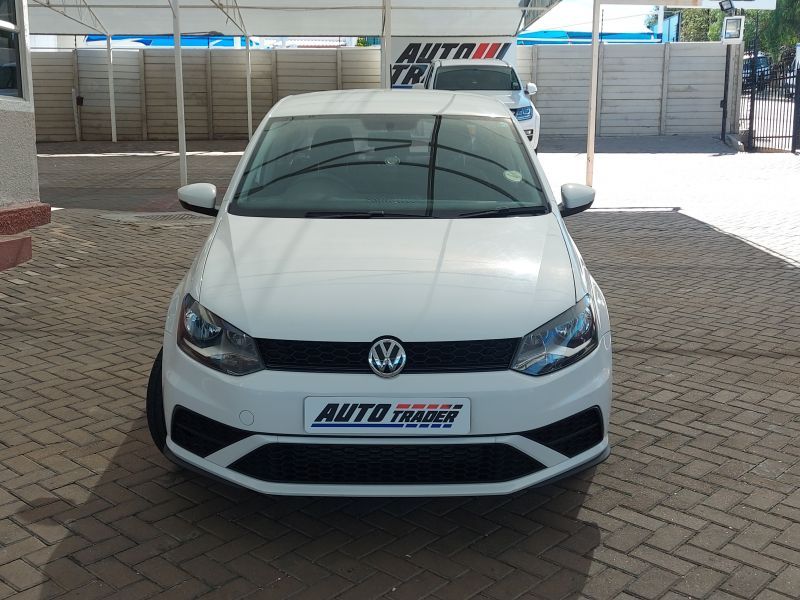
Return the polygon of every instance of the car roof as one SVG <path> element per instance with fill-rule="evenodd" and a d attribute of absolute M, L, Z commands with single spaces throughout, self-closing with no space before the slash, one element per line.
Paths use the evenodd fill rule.
<path fill-rule="evenodd" d="M 471 66 L 475 67 L 490 66 L 510 66 L 510 64 L 502 60 L 498 59 L 441 59 L 436 61 L 441 67 L 458 66 Z"/>
<path fill-rule="evenodd" d="M 403 89 L 397 90 L 361 90 L 329 91 L 309 93 L 286 97 L 274 106 L 270 114 L 271 118 L 324 115 L 367 114 L 379 115 L 393 114 L 481 116 L 494 117 L 509 117 L 509 109 L 496 98 L 455 91 Z"/>

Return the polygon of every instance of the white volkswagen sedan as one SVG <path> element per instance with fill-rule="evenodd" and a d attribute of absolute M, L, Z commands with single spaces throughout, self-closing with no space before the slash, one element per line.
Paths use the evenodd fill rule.
<path fill-rule="evenodd" d="M 178 190 L 184 208 L 217 215 L 212 231 L 169 305 L 162 351 L 156 359 L 148 387 L 147 417 L 156 446 L 177 463 L 253 490 L 273 494 L 364 496 L 419 496 L 504 494 L 557 479 L 602 461 L 609 454 L 608 425 L 611 395 L 611 338 L 607 306 L 561 219 L 586 209 L 594 199 L 592 188 L 566 184 L 557 203 L 521 128 L 499 100 L 455 92 L 378 90 L 314 93 L 282 99 L 265 118 L 242 157 L 226 195 L 217 204 L 213 185 L 196 183 Z"/>

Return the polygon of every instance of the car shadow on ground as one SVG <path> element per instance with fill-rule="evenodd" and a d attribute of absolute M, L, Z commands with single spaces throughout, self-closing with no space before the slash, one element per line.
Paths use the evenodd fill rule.
<path fill-rule="evenodd" d="M 26 526 L 43 528 L 43 520 L 63 534 L 40 571 L 47 580 L 40 586 L 38 598 L 53 598 L 65 594 L 86 598 L 103 597 L 118 590 L 144 595 L 172 590 L 176 597 L 193 597 L 217 589 L 233 597 L 254 591 L 267 598 L 281 598 L 306 590 L 318 597 L 333 597 L 348 591 L 358 598 L 362 592 L 400 598 L 415 597 L 438 590 L 451 598 L 484 589 L 499 599 L 528 591 L 545 600 L 580 595 L 592 570 L 592 553 L 601 543 L 600 529 L 582 507 L 595 469 L 552 485 L 503 497 L 358 499 L 265 496 L 206 478 L 170 463 L 152 446 L 144 417 L 138 417 L 101 474 L 90 485 L 77 483 L 62 499 L 42 498 L 14 517 Z"/>

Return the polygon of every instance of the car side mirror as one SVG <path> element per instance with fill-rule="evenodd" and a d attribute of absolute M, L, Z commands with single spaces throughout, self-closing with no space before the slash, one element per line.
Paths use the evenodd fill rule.
<path fill-rule="evenodd" d="M 530 96 L 534 95 L 538 92 L 538 88 L 535 83 L 529 82 L 526 86 L 526 94 Z"/>
<path fill-rule="evenodd" d="M 215 185 L 207 183 L 195 183 L 180 187 L 177 192 L 178 198 L 181 205 L 184 209 L 206 215 L 215 216 L 219 213 L 215 205 L 217 191 Z"/>
<path fill-rule="evenodd" d="M 560 206 L 560 214 L 565 217 L 585 211 L 592 205 L 595 198 L 595 190 L 588 186 L 570 183 L 561 186 L 561 191 L 562 203 Z"/>
<path fill-rule="evenodd" d="M 414 89 L 426 89 L 425 86 L 425 84 L 421 82 L 416 83 L 412 84 L 411 88 Z"/>

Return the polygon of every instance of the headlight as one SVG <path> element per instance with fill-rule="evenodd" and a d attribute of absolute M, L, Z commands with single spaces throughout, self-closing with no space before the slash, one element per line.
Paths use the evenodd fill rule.
<path fill-rule="evenodd" d="M 532 118 L 532 106 L 525 106 L 516 110 L 516 117 L 518 121 L 528 120 Z"/>
<path fill-rule="evenodd" d="M 263 369 L 263 364 L 254 340 L 249 336 L 202 306 L 187 293 L 183 301 L 178 326 L 178 346 L 187 354 L 202 364 L 227 374 L 241 376 Z"/>
<path fill-rule="evenodd" d="M 587 294 L 576 305 L 537 329 L 523 337 L 512 364 L 512 369 L 531 375 L 543 375 L 563 368 L 576 362 L 593 351 L 598 345 L 597 325 L 591 304 L 591 297 Z"/>

